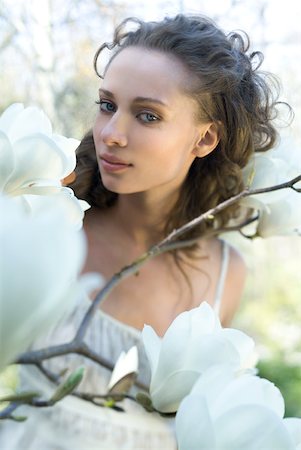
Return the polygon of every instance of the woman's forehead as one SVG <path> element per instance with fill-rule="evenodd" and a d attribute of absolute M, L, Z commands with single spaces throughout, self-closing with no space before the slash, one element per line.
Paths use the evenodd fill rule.
<path fill-rule="evenodd" d="M 119 89 L 121 85 L 127 88 L 131 87 L 144 90 L 140 95 L 149 96 L 157 92 L 167 96 L 178 91 L 179 94 L 187 91 L 191 85 L 191 75 L 183 64 L 175 56 L 156 50 L 139 47 L 127 47 L 118 53 L 111 61 L 108 66 L 104 77 L 103 86 L 108 88 Z"/>

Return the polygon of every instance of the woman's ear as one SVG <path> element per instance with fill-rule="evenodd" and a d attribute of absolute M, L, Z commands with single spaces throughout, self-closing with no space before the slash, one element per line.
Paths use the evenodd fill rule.
<path fill-rule="evenodd" d="M 202 126 L 201 135 L 197 142 L 193 151 L 194 155 L 201 158 L 206 156 L 214 150 L 218 144 L 220 139 L 219 132 L 219 127 L 217 123 L 210 122 L 206 127 Z"/>

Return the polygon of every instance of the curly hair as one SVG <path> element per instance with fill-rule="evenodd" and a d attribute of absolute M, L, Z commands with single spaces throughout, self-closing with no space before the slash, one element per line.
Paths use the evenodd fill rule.
<path fill-rule="evenodd" d="M 158 51 L 172 56 L 181 61 L 192 75 L 192 81 L 189 93 L 199 104 L 199 120 L 217 123 L 219 127 L 220 139 L 216 148 L 204 158 L 195 158 L 180 190 L 178 199 L 167 220 L 165 230 L 166 234 L 243 190 L 242 169 L 247 163 L 253 153 L 267 150 L 274 146 L 277 135 L 273 122 L 277 115 L 279 86 L 275 77 L 270 74 L 258 71 L 264 56 L 259 52 L 248 53 L 250 45 L 248 36 L 242 32 L 234 32 L 227 35 L 212 21 L 204 16 L 186 15 L 180 14 L 172 18 L 167 18 L 158 22 L 146 22 L 133 18 L 126 19 L 115 30 L 113 42 L 104 44 L 97 50 L 94 61 L 94 68 L 99 77 L 104 78 L 97 70 L 98 59 L 104 49 L 114 50 L 107 67 L 120 51 L 128 47 L 133 46 Z M 77 151 L 78 164 L 76 169 L 77 179 L 71 186 L 79 197 L 87 200 L 90 204 L 103 208 L 110 207 L 116 200 L 117 194 L 109 191 L 102 185 L 95 154 L 92 132 L 88 132 Z M 213 222 L 203 223 L 191 230 L 183 238 L 195 239 L 209 228 L 226 226 L 230 219 L 238 216 L 238 206 L 235 205 L 219 213 Z M 135 24 L 135 29 L 127 30 L 127 24 Z"/>

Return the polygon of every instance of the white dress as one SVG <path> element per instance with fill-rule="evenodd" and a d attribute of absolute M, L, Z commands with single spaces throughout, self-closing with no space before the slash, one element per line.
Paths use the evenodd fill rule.
<path fill-rule="evenodd" d="M 99 407 L 77 398 L 70 396 L 49 408 L 37 408 L 21 407 L 14 413 L 28 416 L 27 422 L 19 423 L 5 420 L 0 423 L 0 450 L 124 450 L 177 450 L 174 429 L 174 418 L 162 418 L 158 413 L 148 413 L 141 406 L 130 400 L 124 400 L 121 404 L 126 412 L 120 412 L 107 408 Z M 140 331 L 118 321 L 98 309 L 84 339 L 95 351 L 114 364 L 122 351 L 126 351 L 134 345 L 137 345 L 139 354 L 139 371 L 138 380 L 145 385 L 149 384 L 150 374 L 148 363 L 142 344 Z M 85 376 L 80 386 L 81 391 L 102 394 L 106 392 L 111 372 L 80 355 L 66 355 L 47 361 L 47 368 L 57 373 L 65 368 L 74 369 L 80 366 L 85 366 Z M 72 339 L 90 303 L 90 299 L 81 300 L 74 311 L 60 325 L 41 340 L 34 345 L 38 348 L 67 342 Z M 22 387 L 42 392 L 44 399 L 53 392 L 53 386 L 36 368 L 25 365 L 22 369 Z M 221 271 L 218 285 L 216 290 L 215 309 L 219 310 L 229 258 L 229 246 L 223 242 L 223 249 Z"/>

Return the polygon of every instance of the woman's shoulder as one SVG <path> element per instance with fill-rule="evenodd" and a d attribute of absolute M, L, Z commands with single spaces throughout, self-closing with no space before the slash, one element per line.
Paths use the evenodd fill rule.
<path fill-rule="evenodd" d="M 221 245 L 225 248 L 226 248 L 229 255 L 229 260 L 228 258 L 229 263 L 228 270 L 229 274 L 228 274 L 230 277 L 235 275 L 240 276 L 246 275 L 246 271 L 247 271 L 245 259 L 239 251 L 229 243 L 226 241 L 221 240 Z"/>
<path fill-rule="evenodd" d="M 221 241 L 221 245 L 223 249 L 222 264 L 226 264 L 225 271 L 224 287 L 221 301 L 220 316 L 223 326 L 227 326 L 230 324 L 233 317 L 239 306 L 243 292 L 247 273 L 247 269 L 245 261 L 240 252 L 226 241 Z"/>
<path fill-rule="evenodd" d="M 205 241 L 200 241 L 199 246 L 199 250 L 200 271 L 207 273 L 210 279 L 209 287 L 205 297 L 212 300 L 209 301 L 219 315 L 223 326 L 228 326 L 239 306 L 240 300 L 242 296 L 247 271 L 244 259 L 238 250 L 226 241 L 219 238 L 211 238 Z"/>

